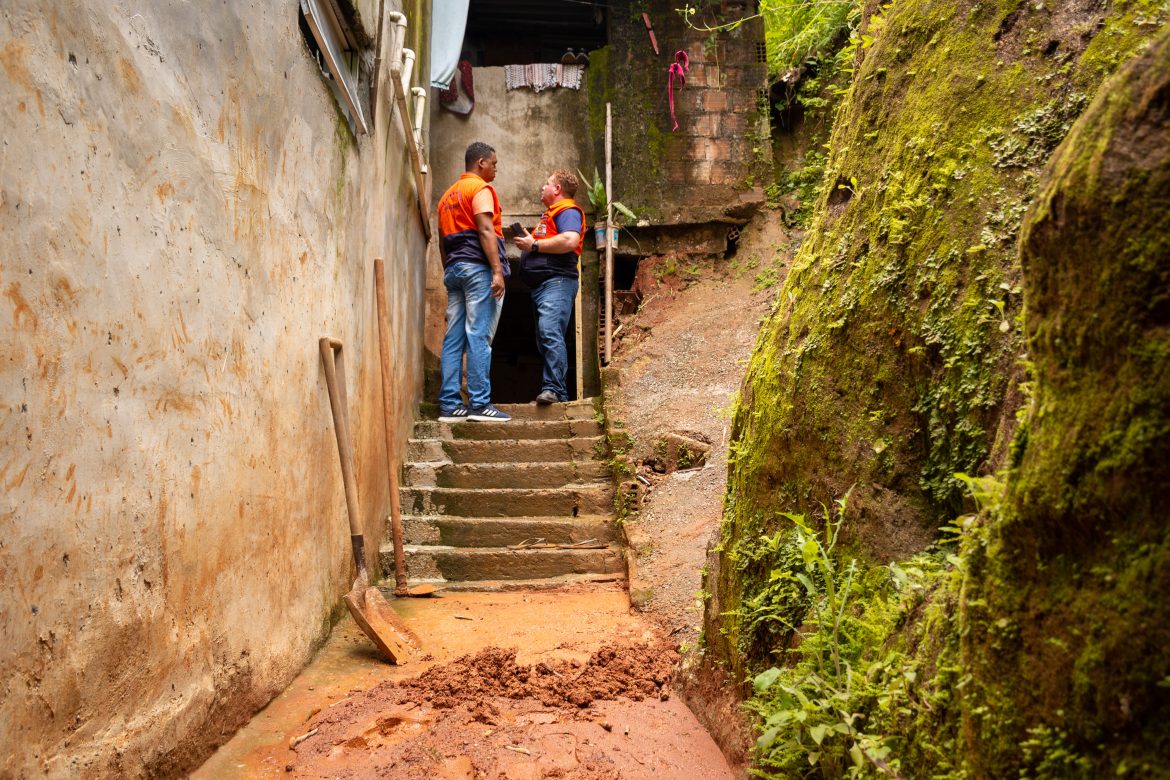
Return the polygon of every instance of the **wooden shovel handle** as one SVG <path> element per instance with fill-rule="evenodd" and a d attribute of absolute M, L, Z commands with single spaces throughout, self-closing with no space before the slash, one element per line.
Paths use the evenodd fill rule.
<path fill-rule="evenodd" d="M 342 341 L 325 336 L 318 342 L 325 372 L 340 460 L 354 557 L 360 574 L 365 572 L 364 540 L 361 528 L 357 488 L 353 462 L 353 451 L 349 431 L 344 363 Z"/>
<path fill-rule="evenodd" d="M 396 595 L 404 595 L 407 585 L 403 545 L 403 532 L 401 518 L 397 459 L 395 455 L 395 430 L 390 375 L 388 318 L 383 258 L 377 257 L 374 261 L 383 402 L 387 465 L 390 499 L 392 541 L 395 567 Z"/>

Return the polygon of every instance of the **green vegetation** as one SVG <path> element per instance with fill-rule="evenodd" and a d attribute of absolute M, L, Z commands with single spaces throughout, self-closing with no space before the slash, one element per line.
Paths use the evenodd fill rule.
<path fill-rule="evenodd" d="M 1158 775 L 1170 750 L 1169 617 L 1162 595 L 1170 586 L 1170 541 L 1161 512 L 1170 494 L 1170 351 L 1164 329 L 1170 237 L 1170 166 L 1155 97 L 1170 89 L 1170 28 L 1164 27 L 1152 64 L 1100 89 L 1103 77 L 1142 48 L 1170 13 L 1167 3 L 1132 0 L 1089 12 L 1059 5 L 908 0 L 879 8 L 851 35 L 841 73 L 850 80 L 836 112 L 827 153 L 802 183 L 818 200 L 801 218 L 809 229 L 754 353 L 734 416 L 719 564 L 707 583 L 726 612 L 705 625 L 706 650 L 754 688 L 748 706 L 760 728 L 754 771 L 769 778 L 854 776 L 1075 778 Z M 848 507 L 807 520 L 851 488 Z"/>
<path fill-rule="evenodd" d="M 604 431 L 605 450 L 608 456 L 607 462 L 615 488 L 614 508 L 615 512 L 615 523 L 620 526 L 635 517 L 639 511 L 642 494 L 639 483 L 635 480 L 636 473 L 628 453 L 634 443 L 624 421 L 605 418 Z"/>
<path fill-rule="evenodd" d="M 609 201 L 604 182 L 595 166 L 592 182 L 578 168 L 578 175 L 581 183 L 584 187 L 584 192 L 596 215 L 600 216 L 607 213 L 610 207 L 620 215 L 632 221 L 638 220 L 636 214 L 619 201 Z"/>
<path fill-rule="evenodd" d="M 814 3 L 796 3 L 789 0 L 764 0 L 760 4 L 760 13 L 764 16 L 770 75 L 774 78 L 779 78 L 792 68 L 796 68 L 809 59 L 818 57 L 838 47 L 861 15 L 860 4 L 851 0 L 831 0 Z"/>
<path fill-rule="evenodd" d="M 830 3 L 823 5 L 802 7 L 790 17 L 776 8 L 764 12 L 771 78 L 786 89 L 776 107 L 781 114 L 778 138 L 791 136 L 799 147 L 796 153 L 787 153 L 783 145 L 774 145 L 773 152 L 777 181 L 772 185 L 777 205 L 782 205 L 779 196 L 787 195 L 795 201 L 795 207 L 785 211 L 785 223 L 790 227 L 808 228 L 823 186 L 837 182 L 826 182 L 827 150 L 833 120 L 852 75 L 856 55 L 863 41 L 855 26 L 861 17 L 859 9 L 846 10 L 851 3 Z M 791 46 L 784 43 L 794 40 L 816 40 L 816 46 L 802 53 L 798 60 L 792 60 Z M 816 19 L 821 26 L 804 30 L 804 35 L 796 35 L 793 27 Z"/>
<path fill-rule="evenodd" d="M 691 28 L 713 34 L 736 29 L 747 20 L 759 16 L 763 17 L 770 75 L 774 79 L 781 78 L 790 69 L 799 67 L 807 60 L 814 59 L 837 47 L 861 13 L 860 4 L 854 0 L 826 0 L 811 3 L 788 0 L 761 0 L 757 15 L 729 19 L 714 25 L 699 21 L 702 3 L 688 3 L 678 10 Z"/>

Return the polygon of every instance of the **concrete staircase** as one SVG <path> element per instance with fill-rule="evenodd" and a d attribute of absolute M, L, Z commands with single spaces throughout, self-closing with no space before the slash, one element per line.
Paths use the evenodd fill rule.
<path fill-rule="evenodd" d="M 400 484 L 407 572 L 410 584 L 437 583 L 449 590 L 492 590 L 555 587 L 574 582 L 625 581 L 625 565 L 613 519 L 613 490 L 602 455 L 605 446 L 592 401 L 586 400 L 538 407 L 530 404 L 498 405 L 514 419 L 501 423 L 464 422 L 449 424 L 426 419 L 416 422 Z M 393 552 L 388 537 L 381 549 L 383 571 L 393 572 Z"/>

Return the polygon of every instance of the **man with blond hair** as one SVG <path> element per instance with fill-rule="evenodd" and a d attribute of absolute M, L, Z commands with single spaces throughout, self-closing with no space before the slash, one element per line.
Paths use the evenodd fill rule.
<path fill-rule="evenodd" d="M 537 346 L 543 362 L 542 387 L 535 400 L 538 405 L 567 401 L 569 397 L 566 381 L 568 362 L 566 335 L 579 283 L 578 261 L 582 250 L 585 223 L 583 211 L 573 200 L 578 187 L 577 176 L 559 168 L 550 175 L 541 190 L 541 199 L 546 208 L 532 234 L 516 236 L 515 243 L 522 250 L 521 277 L 531 289 L 536 323 Z"/>

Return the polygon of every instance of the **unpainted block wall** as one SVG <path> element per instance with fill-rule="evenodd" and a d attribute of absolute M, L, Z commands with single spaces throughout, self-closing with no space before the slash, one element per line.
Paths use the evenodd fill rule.
<path fill-rule="evenodd" d="M 78 0 L 14 1 L 0 12 L 0 377 L 0 776 L 173 776 L 192 766 L 286 684 L 325 637 L 353 574 L 337 451 L 317 342 L 326 334 L 344 340 L 362 516 L 373 566 L 388 506 L 372 265 L 375 255 L 387 257 L 393 391 L 401 443 L 420 388 L 424 239 L 400 128 L 381 106 L 374 136 L 352 136 L 298 28 L 298 3 L 85 3 Z M 407 4 L 420 73 L 426 74 L 424 2 Z M 367 27 L 376 17 L 377 3 L 362 0 L 357 9 Z"/>

